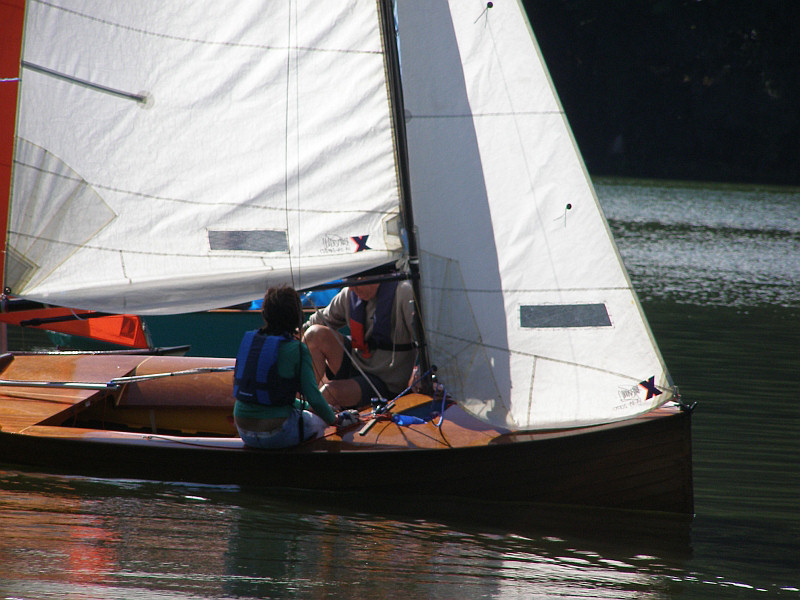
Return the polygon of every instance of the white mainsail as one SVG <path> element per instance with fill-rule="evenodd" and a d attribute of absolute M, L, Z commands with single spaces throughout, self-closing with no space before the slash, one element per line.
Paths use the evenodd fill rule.
<path fill-rule="evenodd" d="M 516 428 L 559 428 L 619 420 L 648 411 L 672 397 L 668 375 L 610 234 L 529 25 L 518 0 L 441 0 L 422 3 L 399 1 L 398 21 L 412 198 L 420 248 L 423 312 L 431 361 L 439 367 L 443 383 L 466 408 L 487 421 Z"/>
<path fill-rule="evenodd" d="M 113 312 L 178 313 L 230 305 L 259 297 L 270 284 L 284 282 L 306 287 L 394 260 L 403 255 L 398 231 L 399 191 L 381 32 L 374 0 L 328 0 L 321 2 L 146 0 L 124 3 L 95 0 L 29 0 L 26 9 L 5 283 L 13 294 L 46 303 Z"/>

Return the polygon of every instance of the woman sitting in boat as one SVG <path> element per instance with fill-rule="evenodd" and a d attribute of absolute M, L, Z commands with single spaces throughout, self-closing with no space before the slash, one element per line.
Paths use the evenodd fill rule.
<path fill-rule="evenodd" d="M 246 332 L 237 355 L 234 377 L 234 420 L 238 431 L 246 446 L 260 448 L 285 448 L 319 436 L 329 424 L 348 425 L 358 421 L 357 413 L 350 411 L 336 415 L 318 389 L 308 348 L 297 337 L 303 316 L 300 299 L 296 291 L 288 285 L 269 289 L 264 298 L 262 313 L 265 324 L 262 329 Z"/>
<path fill-rule="evenodd" d="M 333 298 L 328 306 L 312 314 L 306 324 L 303 338 L 311 353 L 315 370 L 325 398 L 331 405 L 343 408 L 368 406 L 372 397 L 393 398 L 407 387 L 416 359 L 416 347 L 414 343 L 414 315 L 413 290 L 410 282 L 385 281 L 380 283 L 370 283 L 345 287 Z M 350 337 L 345 337 L 336 330 L 346 325 L 350 327 Z"/>

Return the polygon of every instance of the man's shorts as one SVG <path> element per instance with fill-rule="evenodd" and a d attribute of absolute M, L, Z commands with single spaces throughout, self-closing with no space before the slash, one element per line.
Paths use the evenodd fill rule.
<path fill-rule="evenodd" d="M 388 388 L 381 378 L 375 375 L 371 374 L 362 375 L 358 368 L 351 361 L 352 346 L 350 337 L 344 337 L 345 350 L 339 370 L 335 374 L 326 365 L 326 375 L 329 380 L 337 380 L 352 379 L 357 382 L 361 390 L 361 398 L 356 408 L 362 408 L 370 405 L 371 398 L 378 396 L 385 399 L 391 399 Z M 378 394 L 372 386 L 377 389 Z"/>

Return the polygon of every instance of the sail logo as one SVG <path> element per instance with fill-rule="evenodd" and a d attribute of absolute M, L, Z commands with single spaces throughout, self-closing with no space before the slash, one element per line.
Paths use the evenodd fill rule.
<path fill-rule="evenodd" d="M 654 376 L 635 385 L 618 387 L 618 392 L 620 403 L 613 408 L 616 410 L 622 410 L 631 408 L 645 403 L 652 398 L 661 394 L 663 392 L 657 388 L 655 384 L 655 378 Z M 646 391 L 646 395 L 642 399 L 642 387 Z"/>
<path fill-rule="evenodd" d="M 618 392 L 620 399 L 624 402 L 631 402 L 638 399 L 639 395 L 639 390 L 638 386 L 633 386 L 627 387 L 619 387 Z"/>
<path fill-rule="evenodd" d="M 372 249 L 367 244 L 369 234 L 360 236 L 352 236 L 349 238 L 333 234 L 327 234 L 322 239 L 322 244 L 321 253 L 326 254 L 339 254 L 351 252 L 351 241 L 356 244 L 355 252 L 359 252 Z"/>
<path fill-rule="evenodd" d="M 336 235 L 326 235 L 321 240 L 322 244 L 321 253 L 326 254 L 341 254 L 349 252 L 350 244 L 349 239 Z"/>
<path fill-rule="evenodd" d="M 638 384 L 643 387 L 647 390 L 647 395 L 645 401 L 659 395 L 663 392 L 655 386 L 654 380 L 654 376 L 652 376 L 647 380 L 643 381 Z"/>
<path fill-rule="evenodd" d="M 645 401 L 640 394 L 640 389 L 638 385 L 633 385 L 631 386 L 622 386 L 618 387 L 619 403 L 612 408 L 616 411 L 626 411 L 634 408 L 644 403 Z"/>
<path fill-rule="evenodd" d="M 356 248 L 355 252 L 372 249 L 367 245 L 367 240 L 370 235 L 364 235 L 362 236 L 355 236 L 351 237 L 351 240 L 356 243 Z"/>

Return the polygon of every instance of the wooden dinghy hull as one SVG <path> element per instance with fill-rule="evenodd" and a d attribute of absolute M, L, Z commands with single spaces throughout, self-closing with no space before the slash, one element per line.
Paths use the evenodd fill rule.
<path fill-rule="evenodd" d="M 364 435 L 360 435 L 361 425 L 342 432 L 330 427 L 324 437 L 289 450 L 269 451 L 246 449 L 236 436 L 161 433 L 106 430 L 81 426 L 75 417 L 102 404 L 99 391 L 75 393 L 81 398 L 46 419 L 37 413 L 29 425 L 5 417 L 14 406 L 23 407 L 53 400 L 42 400 L 42 392 L 13 387 L 0 389 L 0 462 L 91 476 L 234 485 L 263 488 L 392 495 L 410 498 L 423 497 L 506 502 L 510 503 L 576 505 L 689 514 L 693 513 L 691 457 L 690 414 L 670 406 L 618 423 L 560 431 L 513 433 L 491 428 L 453 405 L 444 412 L 444 418 L 404 427 L 389 420 L 380 420 Z M 156 398 L 161 406 L 174 399 L 179 419 L 181 407 L 197 414 L 209 408 L 230 414 L 230 372 L 200 374 L 132 384 L 114 400 L 121 411 L 126 403 L 139 410 L 147 410 L 145 398 Z M 134 357 L 108 358 L 117 374 L 188 366 L 184 358 L 150 357 L 144 366 Z M 431 406 L 430 398 L 413 393 L 398 400 L 395 413 L 412 411 Z M 25 361 L 38 357 L 18 357 L 2 376 L 25 372 Z M 223 406 L 215 406 L 210 396 L 197 390 L 225 389 Z M 179 406 L 190 396 L 196 406 Z M 56 390 L 60 398 L 73 393 Z M 80 360 L 61 357 L 74 365 Z M 212 364 L 228 364 L 219 358 Z"/>

